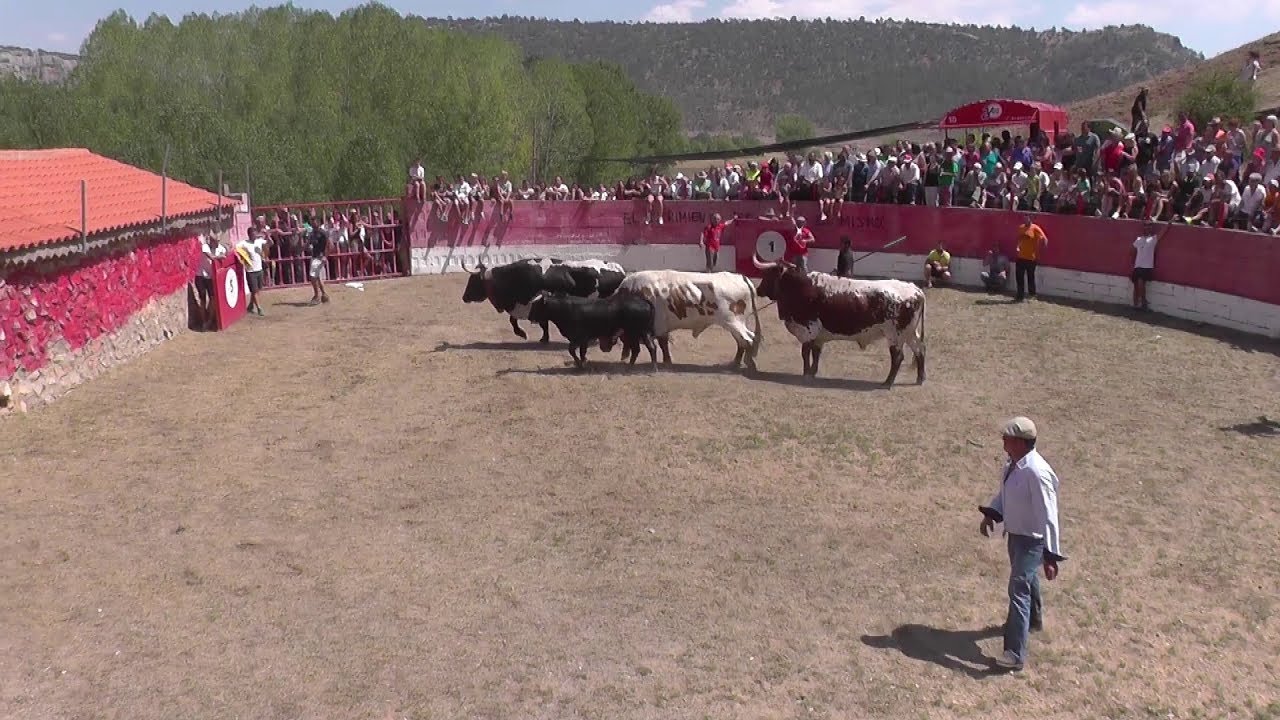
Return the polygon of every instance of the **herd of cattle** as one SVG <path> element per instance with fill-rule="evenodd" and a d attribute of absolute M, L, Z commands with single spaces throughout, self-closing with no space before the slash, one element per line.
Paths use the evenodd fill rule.
<path fill-rule="evenodd" d="M 595 343 L 607 354 L 621 340 L 624 360 L 634 365 L 643 343 L 655 368 L 657 364 L 656 342 L 665 364 L 670 364 L 669 335 L 676 330 L 690 330 L 695 338 L 714 325 L 728 330 L 738 346 L 732 365 L 754 370 L 762 339 L 760 323 L 761 298 L 772 299 L 787 330 L 800 341 L 804 375 L 816 376 L 823 346 L 833 340 L 855 341 L 862 349 L 884 336 L 890 348 L 890 371 L 884 385 L 892 387 L 904 357 L 903 346 L 912 350 L 919 383 L 925 380 L 925 295 L 917 285 L 895 280 L 857 280 L 804 270 L 785 262 L 766 263 L 752 258 L 763 277 L 758 286 L 742 274 L 650 270 L 627 273 L 619 264 L 596 260 L 570 261 L 546 258 L 527 259 L 489 268 L 482 263 L 470 273 L 463 297 L 464 303 L 490 302 L 499 313 L 507 313 L 515 335 L 528 338 L 519 321 L 526 320 L 541 327 L 540 343 L 548 343 L 551 324 L 568 340 L 575 367 L 585 368 L 587 347 Z"/>

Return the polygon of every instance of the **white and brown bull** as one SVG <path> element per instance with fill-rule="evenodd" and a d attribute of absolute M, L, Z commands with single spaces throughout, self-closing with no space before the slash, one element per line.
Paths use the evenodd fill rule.
<path fill-rule="evenodd" d="M 823 345 L 834 340 L 854 341 L 863 349 L 884 336 L 890 348 L 891 369 L 884 383 L 888 388 L 893 385 L 904 357 L 903 344 L 912 349 L 919 383 L 925 382 L 925 294 L 918 286 L 897 280 L 860 280 L 840 277 L 818 272 L 806 272 L 787 262 L 765 263 L 753 256 L 754 265 L 764 273 L 758 291 L 759 296 L 776 300 L 780 320 L 800 342 L 805 376 L 816 376 Z"/>
<path fill-rule="evenodd" d="M 664 365 L 672 363 L 669 347 L 669 334 L 676 330 L 690 330 L 695 338 L 712 326 L 724 327 L 735 340 L 738 349 L 732 364 L 736 369 L 745 360 L 747 368 L 754 370 L 762 339 L 755 287 L 749 279 L 742 275 L 728 272 L 706 273 L 665 270 L 647 270 L 633 273 L 624 278 L 615 292 L 620 295 L 626 294 L 642 297 L 650 301 L 655 309 L 654 333 L 662 352 Z M 749 317 L 754 319 L 754 331 L 746 324 Z"/>

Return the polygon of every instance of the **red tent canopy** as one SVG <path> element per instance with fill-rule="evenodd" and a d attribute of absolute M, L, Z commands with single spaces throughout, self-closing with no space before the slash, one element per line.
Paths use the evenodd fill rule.
<path fill-rule="evenodd" d="M 1067 112 L 1058 106 L 1035 101 L 1004 99 L 988 99 L 964 105 L 950 110 L 938 125 L 943 129 L 954 128 L 993 127 L 1028 124 L 1036 124 L 1052 137 L 1059 132 L 1067 130 Z"/>

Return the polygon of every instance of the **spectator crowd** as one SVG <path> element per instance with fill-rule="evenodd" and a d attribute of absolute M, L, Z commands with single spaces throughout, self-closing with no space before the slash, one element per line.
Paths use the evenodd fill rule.
<path fill-rule="evenodd" d="M 664 202 L 676 200 L 764 200 L 777 202 L 781 216 L 790 216 L 795 201 L 819 202 L 819 224 L 839 215 L 845 202 L 988 208 L 1181 222 L 1189 224 L 1280 234 L 1280 129 L 1275 115 L 1253 121 L 1214 118 L 1200 129 L 1183 113 L 1175 125 L 1152 129 L 1147 119 L 1147 90 L 1143 89 L 1133 103 L 1131 127 L 1112 126 L 1097 132 L 1099 124 L 1081 123 L 1078 135 L 1064 129 L 1054 139 L 1032 124 L 1028 137 L 984 134 L 920 144 L 903 141 L 862 151 L 848 144 L 839 150 L 713 166 L 699 172 L 666 177 L 656 168 L 612 185 L 584 186 L 556 177 L 547 184 L 514 183 L 505 171 L 492 179 L 474 173 L 451 182 L 439 175 L 429 184 L 420 161 L 410 169 L 410 190 L 444 222 L 456 216 L 463 225 L 485 217 L 486 210 L 510 220 L 514 200 L 632 200 L 646 203 L 645 223 L 662 224 Z M 1257 54 L 1251 52 L 1240 82 L 1253 83 L 1260 67 Z"/>
<path fill-rule="evenodd" d="M 262 239 L 268 263 L 264 286 L 308 283 L 310 254 L 307 242 L 316 226 L 324 231 L 328 239 L 324 271 L 327 279 L 340 280 L 399 274 L 401 259 L 396 251 L 405 241 L 398 211 L 394 207 L 363 203 L 345 208 L 338 206 L 326 206 L 300 211 L 283 207 L 260 210 L 248 232 L 251 241 Z"/>

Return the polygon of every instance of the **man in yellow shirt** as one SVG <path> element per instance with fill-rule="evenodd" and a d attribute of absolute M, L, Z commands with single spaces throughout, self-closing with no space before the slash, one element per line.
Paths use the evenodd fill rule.
<path fill-rule="evenodd" d="M 1025 293 L 1034 299 L 1036 295 L 1035 271 L 1041 255 L 1048 242 L 1047 237 L 1041 228 L 1033 222 L 1031 213 L 1024 215 L 1024 223 L 1018 227 L 1015 266 L 1015 273 L 1017 292 L 1014 302 L 1023 302 Z"/>
<path fill-rule="evenodd" d="M 945 250 L 943 240 L 939 239 L 936 247 L 926 257 L 924 272 L 924 284 L 926 288 L 932 288 L 934 279 L 950 282 L 951 277 L 950 266 L 951 254 Z"/>

